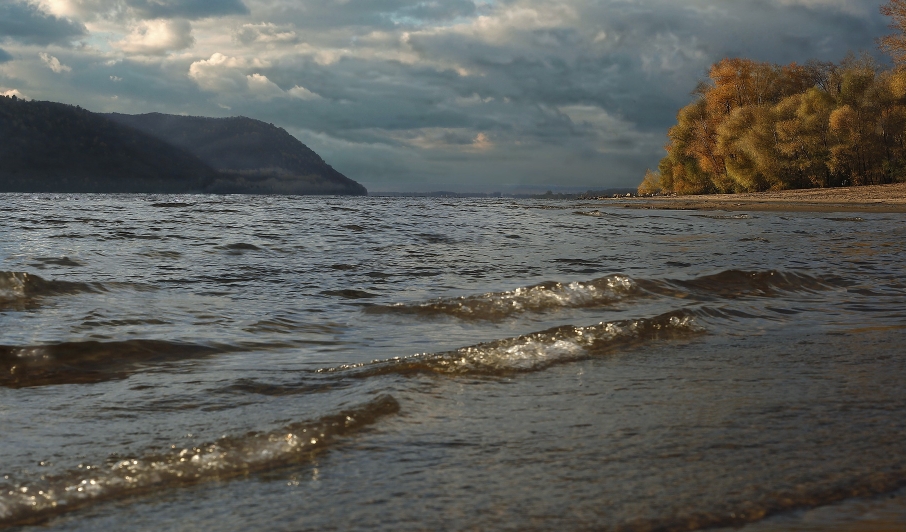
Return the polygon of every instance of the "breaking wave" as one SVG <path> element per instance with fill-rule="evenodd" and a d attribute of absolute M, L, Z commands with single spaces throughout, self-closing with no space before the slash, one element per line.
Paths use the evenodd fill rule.
<path fill-rule="evenodd" d="M 448 315 L 471 320 L 499 320 L 521 313 L 531 311 L 538 312 L 560 307 L 565 308 L 597 307 L 606 305 L 628 297 L 637 292 L 637 286 L 628 276 L 612 275 L 588 281 L 567 283 L 547 282 L 514 290 L 451 298 L 442 298 L 420 303 L 407 304 L 401 303 L 368 307 L 369 312 L 393 312 L 422 315 Z"/>
<path fill-rule="evenodd" d="M 20 304 L 26 304 L 30 301 L 41 297 L 76 294 L 81 293 L 94 293 L 105 292 L 106 288 L 101 283 L 88 283 L 52 280 L 47 280 L 39 276 L 25 272 L 18 272 L 0 271 L 0 308 L 16 306 Z"/>
<path fill-rule="evenodd" d="M 581 308 L 604 307 L 624 300 L 663 296 L 699 300 L 732 299 L 743 297 L 770 297 L 782 292 L 813 292 L 848 286 L 846 281 L 837 277 L 823 279 L 796 272 L 727 270 L 716 274 L 703 276 L 688 280 L 670 279 L 665 280 L 633 279 L 624 275 L 612 275 L 588 281 L 578 281 L 569 283 L 547 282 L 513 290 L 450 298 L 441 298 L 423 302 L 372 306 L 367 308 L 368 312 L 398 313 L 425 316 L 445 315 L 467 320 L 500 320 L 526 312 L 542 312 L 559 308 Z"/>
<path fill-rule="evenodd" d="M 704 329 L 695 323 L 693 313 L 686 311 L 673 311 L 650 319 L 622 320 L 581 327 L 566 325 L 516 337 L 492 341 L 441 353 L 428 353 L 323 369 L 318 373 L 352 372 L 345 375 L 358 378 L 386 374 L 410 374 L 414 373 L 499 375 L 508 373 L 536 371 L 556 364 L 588 358 L 659 340 L 684 338 L 703 333 Z"/>
<path fill-rule="evenodd" d="M 190 485 L 212 480 L 221 480 L 309 461 L 314 453 L 328 448 L 338 440 L 399 411 L 400 405 L 392 396 L 382 395 L 363 405 L 312 421 L 290 424 L 280 429 L 264 433 L 253 432 L 245 435 L 225 437 L 213 442 L 189 448 L 178 448 L 174 445 L 169 452 L 148 454 L 120 460 L 109 466 L 92 466 L 55 475 L 47 475 L 38 480 L 0 486 L 0 527 L 42 522 L 51 517 L 102 501 L 126 497 L 174 487 Z"/>

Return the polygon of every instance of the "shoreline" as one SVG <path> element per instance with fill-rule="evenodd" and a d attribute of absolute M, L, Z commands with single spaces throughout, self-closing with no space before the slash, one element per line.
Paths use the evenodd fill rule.
<path fill-rule="evenodd" d="M 872 185 L 848 187 L 801 189 L 751 193 L 618 198 L 604 198 L 597 201 L 616 206 L 621 205 L 626 208 L 642 209 L 685 210 L 765 211 L 822 212 L 847 212 L 906 213 L 906 182 L 886 185 Z"/>

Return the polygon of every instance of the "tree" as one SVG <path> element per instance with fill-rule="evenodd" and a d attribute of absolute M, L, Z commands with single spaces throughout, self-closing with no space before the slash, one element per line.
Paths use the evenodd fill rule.
<path fill-rule="evenodd" d="M 889 0 L 889 2 L 880 8 L 881 13 L 893 19 L 890 28 L 898 31 L 898 33 L 886 36 L 880 39 L 880 48 L 891 55 L 895 62 L 899 65 L 906 64 L 906 0 Z"/>
<path fill-rule="evenodd" d="M 662 188 L 661 183 L 661 177 L 659 174 L 648 169 L 642 182 L 638 187 L 637 192 L 640 196 L 655 194 L 661 192 Z"/>
<path fill-rule="evenodd" d="M 883 71 L 871 56 L 850 54 L 838 64 L 811 61 L 802 66 L 795 64 L 784 66 L 738 58 L 722 60 L 712 66 L 707 79 L 700 82 L 692 94 L 697 98 L 678 112 L 676 125 L 668 131 L 667 156 L 658 164 L 659 175 L 648 173 L 641 188 L 649 190 L 658 185 L 662 191 L 684 194 L 773 190 L 791 188 L 892 183 L 906 180 L 906 0 L 892 0 L 881 10 L 892 16 L 902 32 L 885 40 L 889 48 L 901 54 L 897 59 L 903 63 L 895 70 Z"/>
<path fill-rule="evenodd" d="M 790 164 L 777 149 L 776 114 L 770 105 L 751 105 L 736 109 L 721 126 L 719 131 L 718 150 L 726 160 L 728 176 L 731 182 L 723 188 L 725 192 L 777 190 L 794 186 Z"/>
<path fill-rule="evenodd" d="M 797 187 L 840 185 L 834 179 L 827 165 L 830 141 L 829 118 L 834 108 L 834 100 L 823 88 L 813 87 L 804 93 L 790 96 L 779 103 L 774 109 L 778 119 L 776 126 L 777 140 L 777 150 L 788 160 L 790 165 L 799 175 Z"/>
<path fill-rule="evenodd" d="M 706 107 L 706 101 L 701 97 L 691 104 L 681 109 L 677 116 L 677 124 L 668 131 L 669 142 L 665 148 L 668 154 L 659 165 L 661 176 L 661 186 L 664 191 L 682 194 L 697 194 L 714 192 L 711 168 L 718 166 L 722 168 L 722 161 L 718 162 L 712 156 L 712 146 L 716 132 L 709 131 L 711 127 Z"/>

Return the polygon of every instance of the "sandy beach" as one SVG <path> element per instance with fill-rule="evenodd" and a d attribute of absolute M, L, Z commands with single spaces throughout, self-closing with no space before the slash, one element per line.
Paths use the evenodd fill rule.
<path fill-rule="evenodd" d="M 897 184 L 831 188 L 789 190 L 772 192 L 632 198 L 615 198 L 602 200 L 609 203 L 622 205 L 628 208 L 647 209 L 698 210 L 750 211 L 800 211 L 823 212 L 906 212 L 906 182 Z"/>

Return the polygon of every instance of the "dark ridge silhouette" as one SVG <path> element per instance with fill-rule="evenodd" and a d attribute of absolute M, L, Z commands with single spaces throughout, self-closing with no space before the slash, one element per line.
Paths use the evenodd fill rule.
<path fill-rule="evenodd" d="M 306 194 L 332 194 L 365 195 L 367 189 L 333 169 L 316 154 L 281 128 L 248 118 L 219 119 L 153 114 L 141 115 L 97 114 L 75 106 L 52 102 L 27 101 L 13 97 L 0 97 L 0 192 L 183 193 Z"/>
<path fill-rule="evenodd" d="M 221 176 L 209 187 L 210 191 L 229 193 L 342 194 L 366 195 L 367 191 L 362 185 L 348 178 L 333 168 L 314 152 L 283 129 L 267 123 L 245 117 L 213 118 L 170 115 L 158 113 L 131 115 L 113 113 L 106 116 L 119 123 L 132 127 L 189 152 L 220 172 Z"/>
<path fill-rule="evenodd" d="M 218 176 L 215 170 L 188 152 L 136 130 L 114 122 L 101 115 L 73 106 L 53 102 L 27 101 L 13 97 L 0 97 L 0 192 L 200 192 L 213 185 Z"/>

